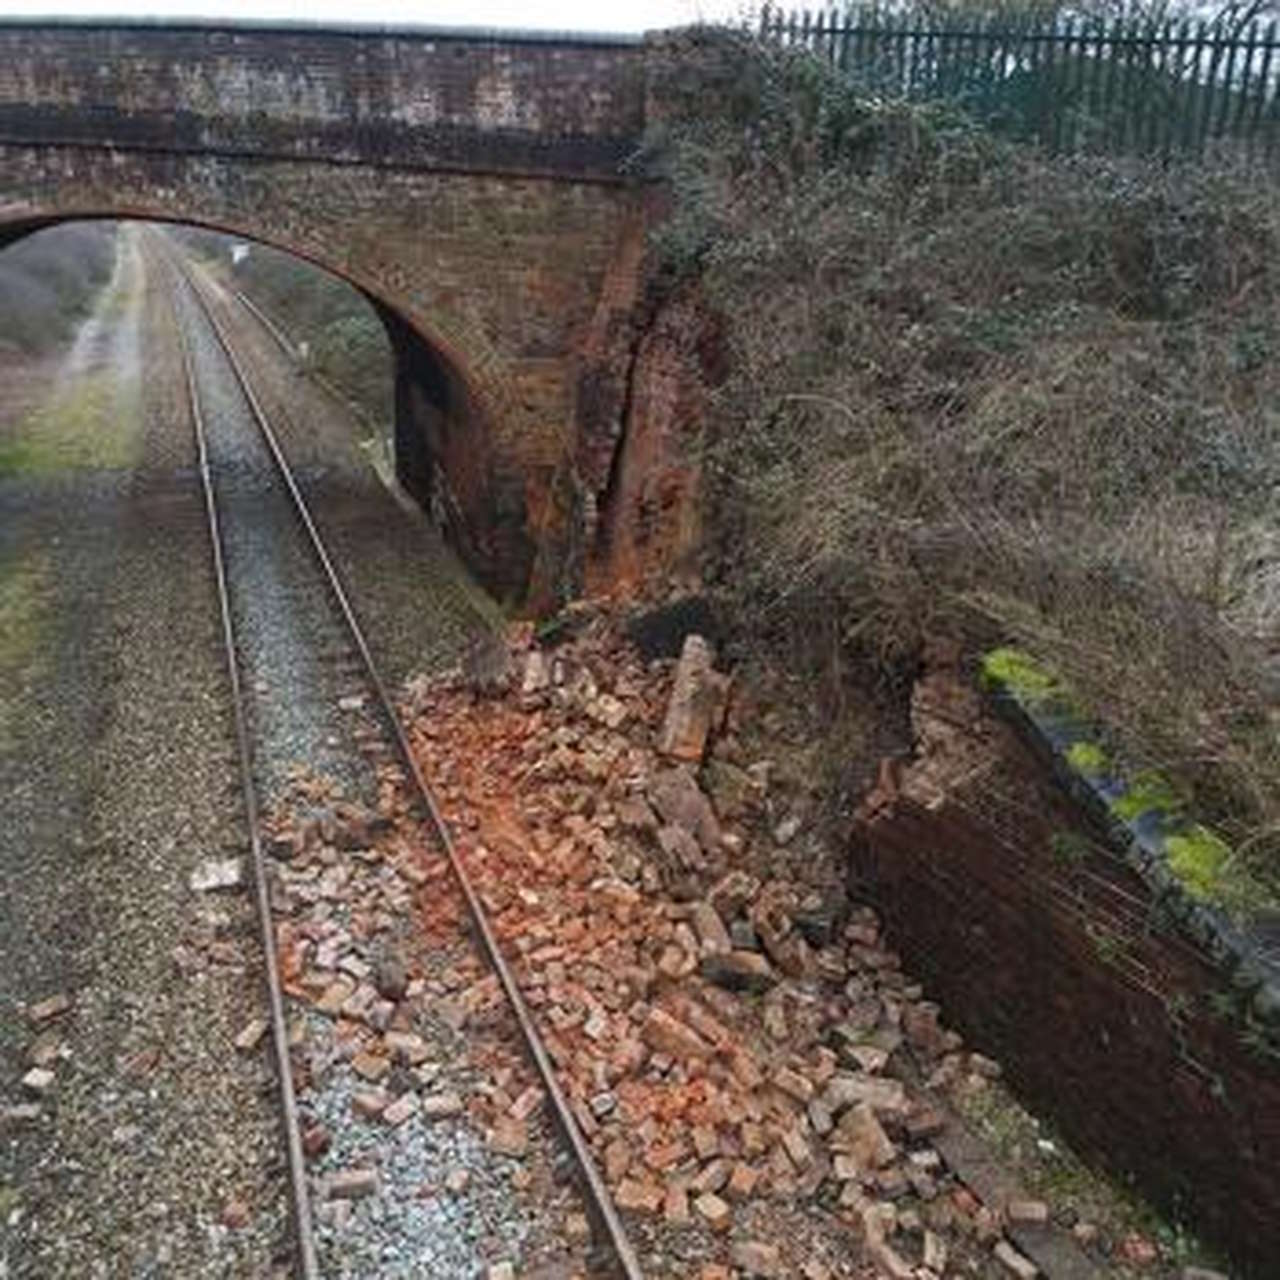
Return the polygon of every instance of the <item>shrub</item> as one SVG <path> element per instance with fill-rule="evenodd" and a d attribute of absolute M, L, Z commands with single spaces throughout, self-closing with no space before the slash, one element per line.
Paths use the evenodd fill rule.
<path fill-rule="evenodd" d="M 1280 255 L 1280 188 L 1259 170 L 1049 156 L 993 136 L 950 105 L 885 101 L 811 57 L 735 34 L 692 33 L 671 51 L 674 111 L 649 141 L 655 162 L 671 183 L 673 214 L 654 244 L 667 281 L 694 279 L 720 320 L 731 359 L 706 431 L 711 511 L 707 572 L 756 635 L 797 636 L 820 614 L 828 653 L 808 659 L 846 669 L 856 657 L 894 671 L 939 632 L 978 650 L 1007 643 L 1035 653 L 1115 726 L 1128 758 L 1168 771 L 1234 844 L 1242 840 L 1275 885 L 1280 879 L 1271 832 L 1280 816 L 1280 764 L 1267 706 L 1265 635 L 1276 624 L 1276 540 L 1271 517 L 1280 467 L 1280 379 L 1275 312 Z"/>
<path fill-rule="evenodd" d="M 376 423 L 388 428 L 394 416 L 394 384 L 391 352 L 385 330 L 367 298 L 345 281 L 289 253 L 254 242 L 248 255 L 232 268 L 239 286 L 296 340 L 309 344 L 311 365 L 334 384 Z M 229 267 L 231 245 L 242 242 L 221 233 L 187 227 L 178 232 L 183 240 L 198 252 Z"/>
<path fill-rule="evenodd" d="M 0 345 L 31 354 L 41 354 L 67 340 L 110 275 L 115 261 L 115 224 L 87 222 L 63 224 L 31 234 L 0 252 Z"/>

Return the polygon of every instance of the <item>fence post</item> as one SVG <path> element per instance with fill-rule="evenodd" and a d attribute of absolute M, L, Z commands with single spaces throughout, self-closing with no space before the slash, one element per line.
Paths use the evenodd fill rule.
<path fill-rule="evenodd" d="M 1190 151 L 1194 141 L 1195 117 L 1200 95 L 1200 67 L 1206 45 L 1206 25 L 1201 21 L 1193 32 L 1187 31 L 1188 44 L 1184 47 L 1184 56 L 1179 73 L 1183 89 L 1182 100 L 1180 149 L 1185 153 Z"/>
<path fill-rule="evenodd" d="M 1203 93 L 1204 108 L 1201 115 L 1197 152 L 1198 156 L 1203 158 L 1207 141 L 1212 123 L 1217 76 L 1222 54 L 1222 41 L 1215 32 L 1211 44 L 1211 54 L 1209 70 Z"/>
<path fill-rule="evenodd" d="M 1270 117 L 1265 124 L 1264 131 L 1266 140 L 1264 156 L 1267 163 L 1271 162 L 1276 147 L 1277 137 L 1280 133 L 1280 83 L 1272 91 L 1272 99 L 1269 112 Z M 1280 46 L 1277 42 L 1277 24 L 1273 21 L 1268 32 L 1267 69 L 1263 77 L 1262 98 L 1265 112 L 1265 101 L 1266 87 L 1270 82 L 1267 76 L 1271 66 L 1273 52 Z"/>
<path fill-rule="evenodd" d="M 1278 24 L 1273 20 L 1264 37 L 1264 53 L 1262 66 L 1257 79 L 1257 90 L 1249 133 L 1249 154 L 1252 158 L 1255 141 L 1262 127 L 1268 87 L 1271 80 L 1271 68 L 1274 53 L 1277 47 Z M 1271 147 L 1269 141 L 1264 153 L 1269 160 Z"/>
<path fill-rule="evenodd" d="M 1258 47 L 1259 25 L 1256 20 L 1249 25 L 1248 32 L 1243 51 L 1243 66 L 1240 83 L 1236 96 L 1236 109 L 1231 131 L 1238 138 L 1243 134 L 1244 119 L 1249 101 L 1251 91 L 1257 83 L 1255 73 L 1254 62 Z"/>
<path fill-rule="evenodd" d="M 1124 108 L 1124 148 L 1135 153 L 1141 153 L 1144 143 L 1142 123 L 1152 83 L 1152 72 L 1155 25 L 1148 18 L 1140 28 L 1136 23 L 1131 31 L 1129 56 L 1127 60 L 1126 97 Z"/>
<path fill-rule="evenodd" d="M 1051 18 L 1041 23 L 1041 37 L 1045 44 L 1043 60 L 1045 86 L 1046 116 L 1041 129 L 1042 146 L 1056 154 L 1058 150 L 1065 99 L 1065 90 L 1069 64 L 1070 21 Z"/>
<path fill-rule="evenodd" d="M 891 24 L 886 37 L 886 53 L 885 66 L 889 84 L 896 96 L 906 96 L 909 91 L 909 75 L 910 61 L 913 56 L 912 39 L 909 33 L 911 24 L 910 18 L 904 12 L 897 20 L 895 34 Z"/>
<path fill-rule="evenodd" d="M 1047 42 L 1046 27 L 1042 19 L 1035 19 L 1028 23 L 1024 38 L 1027 44 L 1031 114 L 1029 121 L 1032 135 L 1040 146 L 1047 146 L 1047 121 L 1050 104 L 1044 90 L 1044 74 L 1051 48 Z"/>
<path fill-rule="evenodd" d="M 1236 32 L 1232 37 L 1227 49 L 1226 65 L 1222 75 L 1222 84 L 1216 131 L 1213 136 L 1220 138 L 1227 132 L 1231 105 L 1231 98 L 1234 91 L 1234 78 L 1237 52 L 1239 47 L 1239 36 Z"/>
<path fill-rule="evenodd" d="M 994 19 L 989 18 L 979 22 L 979 47 L 981 63 L 978 69 L 977 101 L 979 105 L 979 115 L 989 116 L 993 99 L 997 54 L 996 28 Z"/>
<path fill-rule="evenodd" d="M 1136 135 L 1138 146 L 1144 153 L 1150 155 L 1156 150 L 1156 133 L 1167 81 L 1165 70 L 1171 34 L 1170 24 L 1166 22 L 1161 33 L 1153 26 L 1153 35 L 1148 57 L 1145 79 L 1145 91 L 1136 122 Z"/>

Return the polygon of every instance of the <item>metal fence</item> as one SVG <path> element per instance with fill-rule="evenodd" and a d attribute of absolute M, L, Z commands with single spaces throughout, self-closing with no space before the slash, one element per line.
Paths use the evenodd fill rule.
<path fill-rule="evenodd" d="M 1231 31 L 1189 21 L 1159 24 L 1129 19 L 1107 23 L 1066 20 L 1045 24 L 953 20 L 872 10 L 779 12 L 764 10 L 759 31 L 765 38 L 808 49 L 855 77 L 871 91 L 916 99 L 943 99 L 956 102 L 1001 131 L 1036 141 L 1057 152 L 1089 149 L 1121 153 L 1204 155 L 1207 150 L 1228 148 L 1257 161 L 1280 165 L 1280 37 L 1276 21 Z"/>

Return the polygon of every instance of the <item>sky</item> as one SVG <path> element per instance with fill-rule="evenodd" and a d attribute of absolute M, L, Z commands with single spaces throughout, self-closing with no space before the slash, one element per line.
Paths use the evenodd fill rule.
<path fill-rule="evenodd" d="M 145 4 L 139 0 L 0 0 L 0 16 L 82 16 L 206 17 L 267 20 L 283 19 L 396 25 L 473 26 L 609 32 L 636 32 L 692 22 L 732 18 L 742 11 L 741 0 L 157 0 Z"/>

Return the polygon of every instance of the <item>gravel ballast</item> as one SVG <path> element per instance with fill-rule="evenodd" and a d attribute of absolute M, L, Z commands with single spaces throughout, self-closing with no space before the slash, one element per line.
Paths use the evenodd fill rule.
<path fill-rule="evenodd" d="M 207 319 L 186 290 L 180 307 L 203 407 L 244 684 L 250 700 L 255 776 L 268 821 L 266 845 L 279 856 L 271 868 L 278 943 L 290 1002 L 293 1048 L 322 1269 L 327 1276 L 485 1276 L 502 1263 L 549 1266 L 549 1274 L 587 1274 L 586 1215 L 575 1189 L 561 1178 L 565 1155 L 537 1097 L 512 1016 L 468 931 L 462 902 L 391 758 L 390 740 L 300 522 Z M 311 469 L 305 488 L 321 528 L 333 527 L 333 512 L 371 502 L 379 516 L 344 526 L 347 585 L 375 602 L 381 593 L 367 582 L 366 565 L 394 563 L 390 549 L 417 529 L 380 487 L 347 461 Z M 429 602 L 450 596 L 419 571 L 416 585 L 427 607 L 406 608 L 398 620 L 421 637 L 432 637 L 438 624 Z M 375 607 L 362 610 L 376 648 L 387 617 Z"/>
<path fill-rule="evenodd" d="M 5 583 L 31 583 L 22 640 L 2 653 L 5 733 L 0 753 L 5 810 L 0 938 L 0 1091 L 7 1106 L 31 1104 L 20 1084 L 35 1055 L 51 1054 L 52 1086 L 38 1099 L 39 1114 L 0 1133 L 0 1271 L 12 1277 L 111 1275 L 260 1276 L 286 1272 L 289 1248 L 273 1087 L 266 1057 L 238 1053 L 231 1042 L 246 1020 L 261 1012 L 261 956 L 247 899 L 238 894 L 194 895 L 187 879 L 200 862 L 243 850 L 209 557 L 168 299 L 142 260 L 135 232 L 125 230 L 116 274 L 65 363 L 57 389 L 39 420 L 5 424 L 6 437 L 38 444 L 37 465 L 8 472 L 1 482 L 0 555 Z M 43 1023 L 32 1022 L 30 1008 L 61 994 L 70 1007 Z"/>

